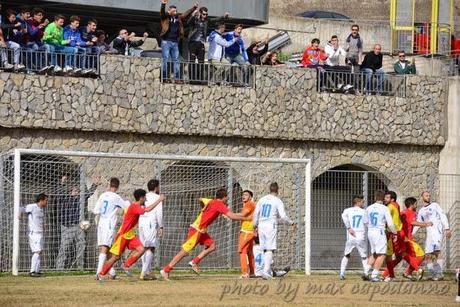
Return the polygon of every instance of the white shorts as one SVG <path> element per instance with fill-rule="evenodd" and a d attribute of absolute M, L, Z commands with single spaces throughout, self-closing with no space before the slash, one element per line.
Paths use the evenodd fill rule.
<path fill-rule="evenodd" d="M 353 250 L 355 248 L 357 249 L 359 254 L 361 258 L 363 258 L 367 257 L 367 243 L 365 239 L 365 237 L 359 238 L 360 237 L 356 238 L 348 238 L 346 242 L 344 251 L 344 255 L 349 255 Z"/>
<path fill-rule="evenodd" d="M 425 254 L 428 254 L 439 251 L 442 249 L 442 242 L 443 237 L 440 233 L 440 235 L 427 235 L 425 243 Z"/>
<path fill-rule="evenodd" d="M 30 248 L 32 252 L 33 253 L 37 252 L 41 252 L 43 249 L 43 233 L 29 232 L 29 242 Z"/>
<path fill-rule="evenodd" d="M 158 232 L 156 228 L 151 228 L 147 226 L 139 226 L 139 238 L 142 243 L 145 247 L 151 247 L 158 248 L 159 246 L 159 241 Z"/>
<path fill-rule="evenodd" d="M 97 245 L 100 246 L 104 246 L 111 247 L 114 240 L 115 234 L 115 228 L 110 227 L 107 225 L 100 225 L 102 224 L 98 225 L 97 234 Z"/>
<path fill-rule="evenodd" d="M 387 250 L 387 240 L 386 236 L 385 231 L 381 229 L 372 228 L 368 230 L 368 239 L 370 244 L 371 254 L 386 254 Z"/>
<path fill-rule="evenodd" d="M 271 223 L 266 223 L 268 224 L 259 224 L 258 231 L 258 235 L 260 244 L 260 248 L 264 250 L 276 250 L 277 248 L 277 228 L 275 225 Z"/>

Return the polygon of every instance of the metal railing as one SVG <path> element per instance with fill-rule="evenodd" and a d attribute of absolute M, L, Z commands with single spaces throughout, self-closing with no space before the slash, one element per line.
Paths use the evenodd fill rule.
<path fill-rule="evenodd" d="M 204 63 L 184 62 L 180 61 L 176 63 L 169 61 L 166 62 L 162 60 L 161 77 L 161 83 L 171 83 L 203 85 L 216 85 L 238 87 L 242 87 L 255 88 L 255 66 L 249 65 L 241 65 L 218 63 Z"/>
<path fill-rule="evenodd" d="M 367 72 L 352 73 L 348 71 L 329 70 L 319 69 L 317 76 L 317 84 L 319 92 L 326 92 L 365 95 L 378 95 L 387 96 L 406 97 L 407 92 L 406 79 L 405 75 L 386 74 L 388 73 L 379 72 L 375 73 Z"/>
<path fill-rule="evenodd" d="M 99 75 L 100 69 L 100 54 L 96 53 L 90 53 L 89 49 L 68 47 L 62 48 L 62 51 L 50 51 L 52 48 L 44 46 L 38 49 L 18 48 L 0 48 L 0 70 L 11 72 L 23 72 L 31 74 L 54 75 L 69 75 L 83 77 L 95 77 Z"/>

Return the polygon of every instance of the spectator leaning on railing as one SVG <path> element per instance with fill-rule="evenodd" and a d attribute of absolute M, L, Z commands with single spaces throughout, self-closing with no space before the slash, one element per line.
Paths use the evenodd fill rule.
<path fill-rule="evenodd" d="M 326 44 L 325 48 L 325 52 L 327 56 L 327 58 L 325 64 L 332 67 L 335 66 L 340 66 L 340 59 L 341 57 L 345 57 L 347 53 L 346 52 L 340 45 L 339 47 L 339 41 L 337 35 L 333 35 L 330 41 Z"/>
<path fill-rule="evenodd" d="M 106 33 L 102 30 L 97 30 L 96 33 L 97 40 L 96 41 L 95 46 L 97 49 L 97 53 L 105 53 L 109 54 L 113 53 L 117 53 L 117 51 L 113 49 L 113 47 L 105 42 L 107 37 Z"/>
<path fill-rule="evenodd" d="M 381 44 L 375 44 L 373 51 L 366 54 L 362 63 L 361 69 L 366 76 L 366 80 L 365 87 L 366 94 L 370 94 L 371 92 L 375 91 L 373 86 L 372 77 L 375 74 L 377 77 L 377 88 L 376 93 L 381 94 L 384 81 L 384 70 L 382 69 L 383 57 L 381 53 Z"/>
<path fill-rule="evenodd" d="M 415 58 L 412 58 L 412 62 L 406 60 L 405 52 L 401 50 L 398 54 L 398 56 L 399 60 L 394 64 L 394 70 L 396 74 L 416 74 Z"/>
<path fill-rule="evenodd" d="M 225 57 L 225 48 L 233 44 L 238 41 L 241 37 L 234 37 L 233 40 L 229 41 L 222 37 L 222 36 L 225 31 L 225 23 L 218 23 L 215 30 L 209 35 L 208 40 L 209 41 L 208 58 L 209 62 L 217 67 L 212 76 L 212 82 L 216 83 L 226 79 L 226 70 L 225 65 L 220 64 L 229 64 Z"/>
<path fill-rule="evenodd" d="M 228 41 L 234 41 L 234 43 L 229 46 L 225 48 L 225 55 L 230 64 L 237 64 L 241 66 L 249 65 L 248 57 L 242 36 L 243 25 L 237 24 L 234 29 L 234 31 L 224 34 L 223 37 Z M 238 38 L 236 41 L 233 39 Z"/>
<path fill-rule="evenodd" d="M 3 37 L 0 41 L 0 46 L 2 49 L 1 56 L 3 64 L 3 69 L 13 69 L 17 71 L 25 68 L 25 66 L 19 63 L 20 57 L 20 46 L 19 42 L 22 40 L 21 23 L 18 21 L 16 21 L 16 16 L 15 12 L 11 10 L 7 10 L 6 14 L 6 18 L 1 26 Z M 13 49 L 13 65 L 8 62 L 8 56 L 6 48 Z"/>
<path fill-rule="evenodd" d="M 130 55 L 130 48 L 135 48 L 140 46 L 144 43 L 148 36 L 149 36 L 147 32 L 144 32 L 143 37 L 142 39 L 136 41 L 132 40 L 135 36 L 135 32 L 128 33 L 127 29 L 123 29 L 119 31 L 119 36 L 112 41 L 111 45 L 116 52 L 117 54 L 124 55 Z"/>
<path fill-rule="evenodd" d="M 327 58 L 327 56 L 325 52 L 319 47 L 320 41 L 318 38 L 314 38 L 311 42 L 311 45 L 307 48 L 304 51 L 301 63 L 302 63 L 303 67 L 314 68 L 321 68 L 324 66 L 324 62 Z"/>
<path fill-rule="evenodd" d="M 173 5 L 169 6 L 168 12 L 166 12 L 166 5 L 169 0 L 161 0 L 160 19 L 161 34 L 160 32 L 162 55 L 162 71 L 163 79 L 169 79 L 169 75 L 167 70 L 170 59 L 173 64 L 174 79 L 179 81 L 180 77 L 179 50 L 179 40 L 183 37 L 185 32 L 184 27 L 185 22 L 190 15 L 198 8 L 198 3 L 195 3 L 193 7 L 179 16 L 177 11 L 177 7 Z"/>
<path fill-rule="evenodd" d="M 265 65 L 279 67 L 285 66 L 285 64 L 279 61 L 277 52 L 268 52 L 264 58 L 263 63 L 263 65 Z"/>
<path fill-rule="evenodd" d="M 32 13 L 32 18 L 27 21 L 27 33 L 24 35 L 25 39 L 26 47 L 35 50 L 37 50 L 44 45 L 42 39 L 44 35 L 44 31 L 45 27 L 49 24 L 49 20 L 47 18 L 43 22 L 44 12 L 41 8 L 35 8 Z"/>
<path fill-rule="evenodd" d="M 87 42 L 82 39 L 81 32 L 79 31 L 80 19 L 78 16 L 70 16 L 70 24 L 64 28 L 64 39 L 68 41 L 70 46 L 76 50 L 75 54 L 79 54 L 80 56 L 76 56 L 72 57 L 72 68 L 74 73 L 78 73 L 82 71 L 85 67 L 86 54 L 87 48 L 93 46 L 93 41 L 87 41 Z"/>

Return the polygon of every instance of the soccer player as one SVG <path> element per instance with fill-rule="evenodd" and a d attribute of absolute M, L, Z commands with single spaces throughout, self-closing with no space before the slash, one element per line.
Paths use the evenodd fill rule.
<path fill-rule="evenodd" d="M 397 201 L 397 194 L 393 191 L 386 191 L 384 198 L 384 203 L 390 211 L 392 218 L 393 223 L 397 231 L 397 235 L 395 237 L 391 232 L 387 232 L 388 239 L 387 244 L 386 262 L 387 266 L 382 276 L 386 282 L 390 282 L 395 276 L 394 269 L 399 263 L 403 258 L 403 252 L 405 247 L 404 240 L 404 234 L 401 220 L 400 215 L 400 207 Z"/>
<path fill-rule="evenodd" d="M 424 253 L 422 249 L 412 237 L 413 226 L 424 227 L 428 227 L 434 224 L 431 222 L 418 222 L 416 219 L 417 200 L 413 197 L 409 197 L 404 200 L 406 209 L 401 212 L 401 218 L 403 226 L 403 231 L 405 235 L 405 240 L 404 259 L 409 265 L 403 275 L 403 277 L 408 279 L 413 280 L 412 276 L 412 272 L 415 271 L 416 273 L 416 280 L 418 281 L 422 279 L 424 271 L 420 267 L 424 259 Z"/>
<path fill-rule="evenodd" d="M 254 214 L 254 218 L 253 220 L 255 231 L 258 235 L 261 247 L 264 251 L 264 271 L 262 275 L 263 279 L 273 279 L 271 266 L 273 261 L 273 253 L 277 248 L 277 219 L 278 215 L 285 222 L 292 226 L 296 225 L 286 214 L 283 202 L 278 197 L 279 188 L 277 182 L 270 183 L 270 194 L 263 197 L 258 201 Z"/>
<path fill-rule="evenodd" d="M 364 216 L 364 222 L 368 228 L 368 238 L 371 250 L 371 254 L 368 259 L 368 266 L 365 275 L 367 279 L 368 271 L 373 266 L 373 270 L 371 276 L 371 281 L 376 282 L 382 281 L 379 276 L 379 271 L 383 263 L 387 249 L 387 240 L 385 232 L 385 227 L 388 226 L 388 229 L 394 234 L 398 233 L 393 223 L 389 208 L 383 205 L 384 197 L 384 192 L 379 190 L 375 192 L 375 203 L 368 207 Z"/>
<path fill-rule="evenodd" d="M 101 271 L 98 275 L 98 279 L 103 279 L 112 267 L 116 261 L 118 261 L 126 248 L 133 250 L 124 263 L 122 267 L 128 277 L 132 275 L 129 269 L 138 259 L 144 252 L 144 248 L 138 237 L 136 235 L 134 229 L 138 222 L 140 215 L 151 211 L 165 199 L 164 195 L 160 195 L 158 199 L 148 207 L 143 207 L 146 197 L 146 191 L 142 189 L 138 189 L 134 191 L 134 197 L 136 202 L 132 204 L 127 208 L 124 216 L 122 225 L 119 230 L 115 241 L 110 250 L 111 256 L 107 262 L 104 265 Z"/>
<path fill-rule="evenodd" d="M 155 249 L 159 247 L 159 240 L 162 235 L 163 230 L 162 211 L 162 203 L 159 203 L 155 209 L 140 216 L 139 221 L 139 237 L 145 249 L 145 253 L 142 257 L 142 270 L 140 276 L 140 280 L 152 280 L 156 279 L 152 272 L 151 266 Z M 156 201 L 160 197 L 159 180 L 153 179 L 147 183 L 148 192 L 146 196 L 145 206 L 148 206 Z"/>
<path fill-rule="evenodd" d="M 40 255 L 43 249 L 43 224 L 44 214 L 43 210 L 46 206 L 48 202 L 48 196 L 42 193 L 37 195 L 36 199 L 36 203 L 30 204 L 25 207 L 26 208 L 21 208 L 21 213 L 25 213 L 28 215 L 29 243 L 30 248 L 33 254 L 31 261 L 31 266 L 29 276 L 32 277 L 40 277 L 43 275 L 40 271 Z"/>
<path fill-rule="evenodd" d="M 429 274 L 430 274 L 429 279 L 435 280 L 435 281 L 443 279 L 442 259 L 440 259 L 441 246 L 444 234 L 448 239 L 451 235 L 448 220 L 445 214 L 438 203 L 431 202 L 430 192 L 424 191 L 421 195 L 424 206 L 418 211 L 417 221 L 422 222 L 433 222 L 432 226 L 427 227 L 425 246 L 426 261 Z M 418 230 L 418 227 L 414 227 L 413 234 Z"/>
<path fill-rule="evenodd" d="M 342 214 L 342 219 L 347 231 L 347 239 L 344 251 L 344 257 L 342 258 L 339 278 L 344 281 L 345 277 L 345 272 L 352 250 L 356 248 L 361 258 L 364 273 L 369 270 L 367 262 L 367 244 L 365 236 L 365 230 L 364 219 L 365 211 L 363 208 L 364 204 L 364 200 L 362 196 L 354 196 L 352 200 L 353 206 L 345 209 Z"/>
<path fill-rule="evenodd" d="M 101 194 L 98 199 L 93 210 L 97 227 L 97 238 L 99 249 L 99 255 L 96 276 L 100 273 L 106 260 L 109 249 L 112 245 L 115 236 L 117 221 L 117 213 L 118 209 L 125 209 L 129 207 L 129 202 L 122 199 L 117 193 L 120 183 L 119 179 L 114 177 L 109 180 L 109 190 Z M 109 273 L 111 278 L 115 278 L 115 270 L 112 268 Z"/>
<path fill-rule="evenodd" d="M 183 243 L 182 248 L 164 268 L 160 272 L 161 276 L 166 280 L 169 280 L 169 274 L 176 264 L 185 257 L 199 244 L 205 246 L 205 249 L 198 254 L 189 264 L 195 273 L 199 274 L 198 265 L 203 258 L 215 251 L 216 247 L 214 242 L 210 235 L 207 233 L 207 229 L 217 217 L 221 214 L 233 220 L 243 220 L 245 219 L 241 213 L 232 213 L 226 205 L 228 198 L 227 190 L 224 187 L 217 190 L 215 199 L 210 199 L 202 198 L 199 200 L 202 207 L 201 211 L 194 223 L 190 225 L 186 241 Z"/>
<path fill-rule="evenodd" d="M 253 252 L 254 236 L 254 229 L 252 220 L 255 208 L 255 204 L 253 201 L 253 192 L 249 190 L 244 190 L 242 194 L 243 206 L 241 213 L 243 216 L 248 218 L 251 220 L 242 221 L 239 239 L 239 248 L 238 250 L 240 258 L 241 268 L 242 273 L 241 278 L 248 278 L 255 273 L 254 270 L 254 256 Z M 249 265 L 249 271 L 247 270 Z"/>
<path fill-rule="evenodd" d="M 258 237 L 256 236 L 254 239 L 253 254 L 254 252 L 255 262 L 255 273 L 253 277 L 263 277 L 264 267 L 264 251 L 260 246 Z M 277 270 L 273 269 L 271 273 L 273 277 L 282 277 L 286 275 L 290 270 L 290 266 L 287 266 L 281 270 Z"/>

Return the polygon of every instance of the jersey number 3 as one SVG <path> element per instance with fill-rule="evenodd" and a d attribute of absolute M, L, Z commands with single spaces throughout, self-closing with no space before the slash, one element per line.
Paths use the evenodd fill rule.
<path fill-rule="evenodd" d="M 103 215 L 107 213 L 106 212 L 108 207 L 109 202 L 106 200 L 104 200 L 103 203 L 103 213 L 102 213 Z"/>

